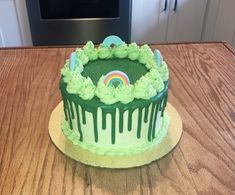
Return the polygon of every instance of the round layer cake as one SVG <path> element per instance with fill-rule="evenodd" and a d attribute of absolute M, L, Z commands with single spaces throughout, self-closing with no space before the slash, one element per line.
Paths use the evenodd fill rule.
<path fill-rule="evenodd" d="M 136 43 L 126 44 L 119 38 L 115 36 L 109 36 L 97 47 L 90 41 L 82 48 L 77 49 L 66 62 L 62 70 L 62 75 L 60 85 L 64 108 L 64 119 L 61 126 L 65 136 L 75 144 L 97 154 L 114 156 L 123 155 L 133 155 L 144 151 L 156 144 L 160 143 L 167 133 L 169 122 L 169 118 L 166 112 L 164 111 L 167 103 L 168 87 L 168 81 L 169 75 L 167 66 L 158 50 L 152 51 L 148 45 L 138 46 Z"/>

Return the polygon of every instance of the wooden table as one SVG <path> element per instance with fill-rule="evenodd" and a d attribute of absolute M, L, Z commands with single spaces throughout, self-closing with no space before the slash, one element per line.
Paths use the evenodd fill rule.
<path fill-rule="evenodd" d="M 138 168 L 115 170 L 96 168 L 84 165 L 65 156 L 52 144 L 48 134 L 48 125 L 50 114 L 55 107 L 61 100 L 58 84 L 60 77 L 60 69 L 63 63 L 74 48 L 42 48 L 0 49 L 0 149 L 0 194 L 6 195 L 13 194 L 56 194 L 171 194 L 235 194 L 235 52 L 225 43 L 209 43 L 199 44 L 194 43 L 190 44 L 181 44 L 155 45 L 151 47 L 160 49 L 169 66 L 171 84 L 169 94 L 169 100 L 177 109 L 183 119 L 183 136 L 178 146 L 169 154 L 157 162 Z"/>

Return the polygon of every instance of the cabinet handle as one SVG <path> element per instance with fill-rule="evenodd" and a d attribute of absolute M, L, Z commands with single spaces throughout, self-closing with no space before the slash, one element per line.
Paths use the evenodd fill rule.
<path fill-rule="evenodd" d="M 175 0 L 173 11 L 176 12 L 177 8 L 178 0 Z"/>
<path fill-rule="evenodd" d="M 167 9 L 168 4 L 168 0 L 165 0 L 163 12 L 164 11 L 168 10 Z"/>

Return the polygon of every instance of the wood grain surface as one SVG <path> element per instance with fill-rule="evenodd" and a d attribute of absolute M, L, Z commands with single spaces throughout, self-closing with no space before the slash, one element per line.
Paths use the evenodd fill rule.
<path fill-rule="evenodd" d="M 151 47 L 160 49 L 169 66 L 170 72 L 170 83 L 169 100 L 179 112 L 183 121 L 183 136 L 178 146 L 164 158 L 149 165 L 137 168 L 116 170 L 96 168 L 84 165 L 65 156 L 52 144 L 48 134 L 48 125 L 50 114 L 55 107 L 61 100 L 58 84 L 60 77 L 60 69 L 68 55 L 75 48 L 36 48 L 14 49 L 0 49 L 0 179 L 0 195 L 23 194 L 50 194 L 54 195 L 65 194 L 178 194 L 235 194 L 235 57 L 233 49 L 224 43 L 195 44 L 181 44 L 155 45 Z"/>

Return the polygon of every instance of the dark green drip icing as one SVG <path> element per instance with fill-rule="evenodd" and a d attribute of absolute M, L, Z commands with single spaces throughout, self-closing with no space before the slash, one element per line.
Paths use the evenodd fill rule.
<path fill-rule="evenodd" d="M 154 119 L 152 133 L 152 139 L 156 138 L 155 137 L 155 134 L 156 124 L 158 112 L 159 104 L 162 102 L 158 103 L 157 102 L 154 115 Z"/>
<path fill-rule="evenodd" d="M 115 144 L 115 140 L 116 130 L 115 128 L 116 124 L 116 109 L 113 109 L 112 113 L 111 111 L 111 143 L 114 144 Z"/>
<path fill-rule="evenodd" d="M 68 101 L 70 106 L 71 114 L 72 119 L 74 119 L 75 118 L 73 109 L 72 105 L 72 101 Z"/>
<path fill-rule="evenodd" d="M 106 113 L 103 109 L 102 112 L 102 129 L 106 129 L 106 119 L 107 111 Z"/>
<path fill-rule="evenodd" d="M 119 102 L 111 105 L 107 105 L 103 103 L 96 97 L 91 100 L 85 100 L 81 99 L 78 95 L 70 94 L 66 91 L 67 84 L 63 82 L 63 79 L 61 79 L 60 87 L 63 99 L 64 105 L 65 117 L 69 120 L 70 128 L 73 129 L 72 124 L 72 114 L 68 104 L 68 100 L 74 103 L 75 107 L 79 105 L 81 106 L 82 117 L 81 117 L 79 117 L 79 122 L 81 118 L 82 118 L 82 123 L 86 125 L 86 120 L 85 111 L 89 112 L 93 115 L 94 129 L 94 133 L 95 141 L 98 142 L 97 115 L 97 109 L 101 107 L 102 115 L 102 123 L 106 122 L 104 115 L 106 116 L 109 112 L 111 116 L 111 143 L 115 145 L 116 128 L 115 130 L 116 116 L 116 109 L 119 109 L 119 132 L 122 133 L 126 127 L 123 127 L 123 120 L 124 112 L 128 110 L 128 120 L 127 129 L 130 131 L 132 128 L 132 115 L 135 109 L 145 109 L 144 118 L 144 122 L 148 122 L 148 116 L 151 115 L 148 132 L 148 140 L 151 141 L 152 135 L 153 120 L 154 106 L 149 114 L 149 109 L 150 104 L 154 105 L 160 102 L 163 97 L 164 99 L 168 91 L 168 82 L 163 83 L 165 86 L 163 92 L 159 93 L 154 97 L 148 100 L 144 100 L 134 99 L 131 103 L 123 104 Z M 102 128 L 107 125 L 102 124 Z M 141 129 L 141 124 L 137 126 Z M 83 129 L 80 128 L 82 134 Z M 166 105 L 166 101 L 164 105 Z M 83 140 L 85 139 L 83 136 Z M 167 99 L 164 100 L 167 101 Z M 141 133 L 138 134 L 141 135 Z"/>
<path fill-rule="evenodd" d="M 145 107 L 144 120 L 145 123 L 149 122 L 148 121 L 148 115 L 149 107 L 150 103 L 149 105 Z"/>
<path fill-rule="evenodd" d="M 98 135 L 97 122 L 97 108 L 96 111 L 92 112 L 93 117 L 94 131 L 95 142 L 98 142 Z"/>
<path fill-rule="evenodd" d="M 167 93 L 164 98 L 164 109 L 166 107 L 168 99 L 168 93 Z"/>
<path fill-rule="evenodd" d="M 86 119 L 85 112 L 85 108 L 83 107 L 81 107 L 82 111 L 82 123 L 85 124 L 86 124 Z"/>
<path fill-rule="evenodd" d="M 152 131 L 152 125 L 154 124 L 152 124 L 154 112 L 155 104 L 153 101 L 150 115 L 151 116 L 150 119 L 148 133 L 148 141 L 151 141 Z"/>
<path fill-rule="evenodd" d="M 83 141 L 83 134 L 81 128 L 80 117 L 78 107 L 78 105 L 75 105 L 77 119 L 77 123 L 78 129 L 80 135 L 80 139 L 78 140 Z"/>
<path fill-rule="evenodd" d="M 132 119 L 133 111 L 135 110 L 131 109 L 130 109 L 128 113 L 128 131 L 131 131 L 132 127 Z"/>
<path fill-rule="evenodd" d="M 69 105 L 68 104 L 69 101 L 67 100 L 65 100 L 64 104 L 66 109 L 64 110 L 68 110 L 67 111 L 69 123 L 70 128 L 73 129 L 72 119 Z"/>
<path fill-rule="evenodd" d="M 63 103 L 63 107 L 66 121 L 68 121 L 68 117 L 67 112 L 68 110 L 67 101 L 64 96 L 65 95 L 62 95 Z"/>
<path fill-rule="evenodd" d="M 168 96 L 168 94 L 166 94 L 164 98 L 163 107 L 161 114 L 162 118 L 163 117 L 165 108 L 167 104 Z"/>
<path fill-rule="evenodd" d="M 163 99 L 161 98 L 159 101 L 159 111 L 162 111 L 162 103 Z"/>
<path fill-rule="evenodd" d="M 142 112 L 143 108 L 139 108 L 138 116 L 138 120 L 137 133 L 137 138 L 139 139 L 141 136 L 141 132 L 142 118 Z"/>
<path fill-rule="evenodd" d="M 123 108 L 119 108 L 119 133 L 123 133 L 123 121 L 124 109 Z"/>

